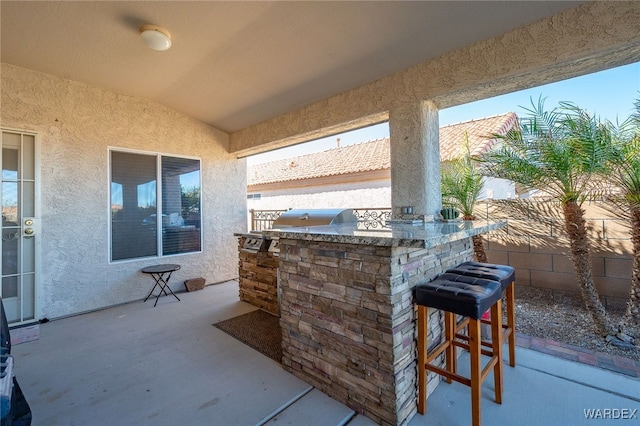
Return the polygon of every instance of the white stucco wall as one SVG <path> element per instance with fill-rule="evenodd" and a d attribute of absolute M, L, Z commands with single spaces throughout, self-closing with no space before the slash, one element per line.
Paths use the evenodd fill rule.
<path fill-rule="evenodd" d="M 274 210 L 308 208 L 391 208 L 391 183 L 389 179 L 383 180 L 372 180 L 330 185 L 321 185 L 302 187 L 288 187 L 286 182 L 282 183 L 282 189 L 252 192 L 251 194 L 260 194 L 260 199 L 247 199 L 247 209 L 264 210 Z M 486 178 L 485 186 L 479 198 L 481 200 L 486 199 L 488 190 L 493 192 L 492 199 L 510 199 L 515 197 L 515 186 L 512 182 L 502 179 Z"/>
<path fill-rule="evenodd" d="M 144 298 L 154 284 L 150 277 L 139 272 L 142 267 L 158 263 L 179 263 L 183 268 L 174 274 L 171 280 L 173 290 L 182 290 L 185 278 L 204 277 L 209 285 L 237 277 L 237 240 L 232 233 L 246 231 L 246 162 L 228 154 L 228 134 L 156 103 L 2 63 L 1 127 L 37 132 L 40 141 L 41 203 L 40 218 L 41 272 L 38 293 L 39 310 L 37 318 L 54 318 Z M 199 253 L 109 264 L 108 225 L 110 218 L 108 194 L 108 147 L 117 147 L 201 158 L 203 229 L 203 251 Z"/>
<path fill-rule="evenodd" d="M 496 178 L 486 177 L 483 189 L 479 196 L 479 200 L 490 199 L 508 199 L 515 198 L 516 190 L 515 185 L 512 181 Z"/>
<path fill-rule="evenodd" d="M 248 209 L 265 210 L 273 210 L 307 208 L 391 208 L 391 188 L 388 180 L 374 180 L 341 184 L 291 188 L 286 187 L 286 183 L 283 183 L 283 189 L 257 192 L 262 196 L 259 200 L 247 200 Z"/>

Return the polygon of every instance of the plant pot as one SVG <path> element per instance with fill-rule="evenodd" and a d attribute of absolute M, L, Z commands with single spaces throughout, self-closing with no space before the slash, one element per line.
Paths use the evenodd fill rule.
<path fill-rule="evenodd" d="M 195 278 L 193 279 L 189 279 L 184 282 L 186 290 L 189 292 L 200 290 L 204 288 L 205 283 L 205 279 L 203 278 Z"/>

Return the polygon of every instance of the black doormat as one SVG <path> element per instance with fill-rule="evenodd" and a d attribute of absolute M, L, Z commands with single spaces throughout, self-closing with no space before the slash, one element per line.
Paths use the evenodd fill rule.
<path fill-rule="evenodd" d="M 247 345 L 281 364 L 282 356 L 282 348 L 281 344 L 282 340 L 281 329 L 279 322 L 280 318 L 259 309 L 212 325 Z"/>

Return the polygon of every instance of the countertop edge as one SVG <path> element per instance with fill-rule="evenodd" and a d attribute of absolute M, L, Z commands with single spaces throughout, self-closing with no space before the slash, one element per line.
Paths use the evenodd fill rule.
<path fill-rule="evenodd" d="M 456 223 L 444 222 L 436 222 L 417 225 L 391 225 L 383 230 L 357 230 L 354 226 L 344 225 L 339 226 L 328 225 L 305 228 L 293 228 L 265 230 L 262 234 L 266 237 L 297 240 L 383 246 L 426 248 L 452 242 L 497 230 L 505 226 L 507 222 L 501 221 L 461 221 Z"/>

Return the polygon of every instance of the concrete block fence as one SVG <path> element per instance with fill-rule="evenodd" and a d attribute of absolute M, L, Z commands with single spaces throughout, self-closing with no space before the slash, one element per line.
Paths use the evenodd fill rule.
<path fill-rule="evenodd" d="M 507 220 L 507 226 L 486 236 L 486 248 L 489 262 L 511 265 L 517 269 L 517 285 L 552 289 L 570 292 L 580 292 L 570 256 L 569 242 L 565 235 L 561 204 L 552 201 L 494 200 L 480 202 L 475 210 L 478 219 Z M 593 243 L 592 258 L 594 280 L 597 288 L 606 303 L 618 303 L 628 298 L 632 266 L 632 250 L 629 221 L 625 217 L 625 211 L 603 203 L 585 203 L 584 208 L 587 227 Z"/>

